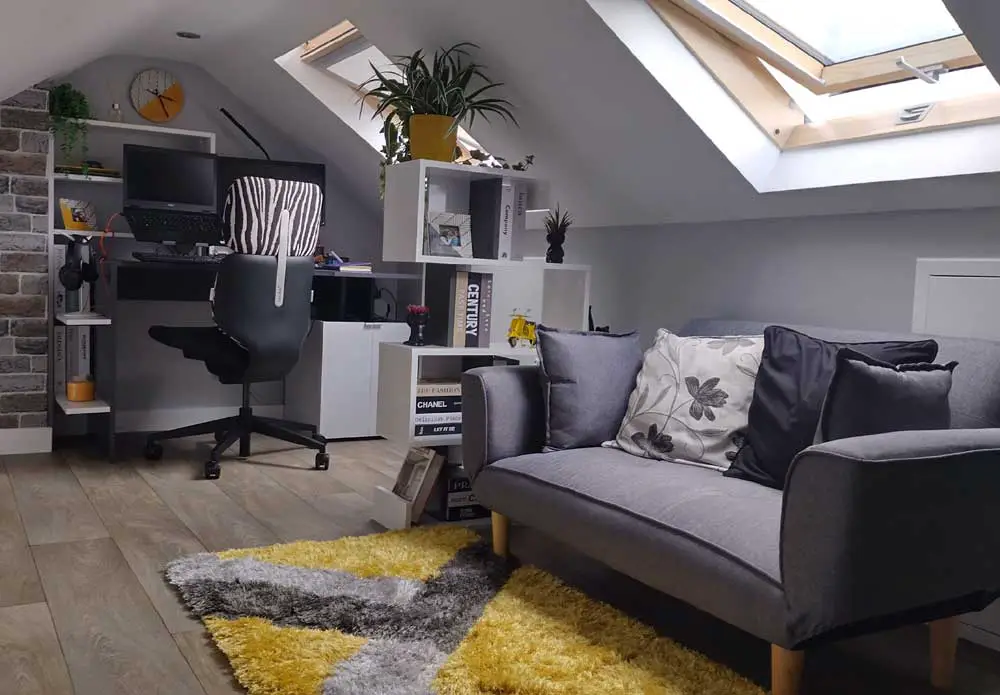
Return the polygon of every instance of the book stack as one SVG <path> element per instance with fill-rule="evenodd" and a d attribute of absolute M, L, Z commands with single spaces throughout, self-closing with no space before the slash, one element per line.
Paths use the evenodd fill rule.
<path fill-rule="evenodd" d="M 491 321 L 493 289 L 493 274 L 487 273 L 456 271 L 453 295 L 450 305 L 453 311 L 451 323 L 451 337 L 450 346 L 455 347 L 488 347 L 490 343 Z"/>
<path fill-rule="evenodd" d="M 472 181 L 470 186 L 471 237 L 474 255 L 479 258 L 493 258 L 503 260 L 510 260 L 513 235 L 525 229 L 528 194 L 527 184 L 522 181 L 515 181 L 508 177 Z"/>
<path fill-rule="evenodd" d="M 462 413 L 461 408 L 461 383 L 455 380 L 426 380 L 418 383 L 416 389 L 414 424 L 414 437 L 430 436 L 453 435 L 461 434 Z"/>
<path fill-rule="evenodd" d="M 425 509 L 429 515 L 441 521 L 459 521 L 484 518 L 489 516 L 489 510 L 479 504 L 478 499 L 472 490 L 471 482 L 460 463 L 454 464 L 450 461 L 439 473 L 434 491 Z"/>

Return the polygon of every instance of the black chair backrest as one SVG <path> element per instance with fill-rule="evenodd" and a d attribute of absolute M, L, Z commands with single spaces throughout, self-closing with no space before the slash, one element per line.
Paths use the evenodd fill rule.
<path fill-rule="evenodd" d="M 272 256 L 233 254 L 223 260 L 219 265 L 214 297 L 214 317 L 220 329 L 247 350 L 249 357 L 248 369 L 245 376 L 248 381 L 265 381 L 283 379 L 294 367 L 311 324 L 311 295 L 313 275 L 313 259 L 309 257 L 288 258 L 286 264 L 284 301 L 281 306 L 275 306 L 274 295 L 278 259 Z"/>
<path fill-rule="evenodd" d="M 295 364 L 311 325 L 311 298 L 314 263 L 312 254 L 316 246 L 323 195 L 316 184 L 244 176 L 229 188 L 223 218 L 229 230 L 228 243 L 235 252 L 220 262 L 213 297 L 213 315 L 219 328 L 248 351 L 249 363 L 245 377 L 247 381 L 277 380 L 287 375 Z"/>

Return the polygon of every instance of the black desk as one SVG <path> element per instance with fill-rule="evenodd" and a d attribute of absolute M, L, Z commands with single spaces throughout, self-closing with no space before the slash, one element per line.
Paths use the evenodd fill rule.
<path fill-rule="evenodd" d="M 93 359 L 97 396 L 110 405 L 110 413 L 92 416 L 105 418 L 105 434 L 109 459 L 114 459 L 116 452 L 116 437 L 115 388 L 117 380 L 117 328 L 119 316 L 118 301 L 186 301 L 207 303 L 215 278 L 217 267 L 210 263 L 160 263 L 149 261 L 122 260 L 106 262 L 104 270 L 106 281 L 95 282 L 95 310 L 110 318 L 111 325 L 95 327 L 93 334 Z M 336 270 L 316 269 L 314 280 L 314 287 L 330 278 L 366 278 L 386 280 L 420 280 L 420 275 L 399 273 L 343 273 Z"/>

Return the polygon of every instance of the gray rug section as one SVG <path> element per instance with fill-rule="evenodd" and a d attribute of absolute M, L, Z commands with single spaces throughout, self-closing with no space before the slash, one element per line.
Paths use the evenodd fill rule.
<path fill-rule="evenodd" d="M 351 658 L 337 665 L 334 674 L 325 681 L 322 695 L 433 695 L 431 685 L 439 669 L 446 661 L 448 654 L 439 650 L 429 641 L 402 642 L 397 640 L 374 639 L 368 642 Z"/>
<path fill-rule="evenodd" d="M 222 559 L 212 553 L 201 553 L 172 562 L 167 569 L 167 578 L 173 584 L 182 588 L 206 581 L 236 584 L 250 584 L 257 583 L 298 590 L 319 598 L 347 597 L 394 606 L 407 605 L 424 587 L 424 582 L 391 577 L 361 578 L 344 571 L 312 569 L 266 563 L 252 558 Z"/>
<path fill-rule="evenodd" d="M 363 637 L 401 642 L 430 642 L 441 652 L 448 654 L 460 643 L 487 603 L 505 584 L 513 568 L 509 562 L 495 556 L 484 542 L 460 550 L 442 569 L 439 576 L 424 583 L 410 602 L 400 606 L 355 595 L 318 595 L 298 586 L 284 586 L 262 581 L 227 581 L 215 579 L 201 579 L 184 582 L 182 573 L 172 564 L 168 577 L 180 590 L 188 606 L 200 616 L 216 615 L 230 619 L 252 616 L 268 619 L 277 625 L 337 630 Z"/>

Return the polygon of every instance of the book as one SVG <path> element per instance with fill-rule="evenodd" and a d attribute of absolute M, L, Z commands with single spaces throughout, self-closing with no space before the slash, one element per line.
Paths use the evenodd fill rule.
<path fill-rule="evenodd" d="M 451 379 L 425 379 L 417 382 L 416 393 L 416 397 L 447 396 L 461 396 L 461 382 Z"/>
<path fill-rule="evenodd" d="M 53 387 L 55 395 L 66 395 L 67 340 L 67 328 L 60 325 L 54 325 L 53 371 Z M 54 289 L 54 302 L 53 309 L 54 313 L 64 313 L 66 309 L 66 291 L 62 283 L 56 282 Z M 65 264 L 66 256 L 66 245 L 62 244 L 53 245 L 54 267 L 60 268 Z"/>
<path fill-rule="evenodd" d="M 460 423 L 462 420 L 462 412 L 427 413 L 418 413 L 414 415 L 414 424 L 429 424 Z"/>
<path fill-rule="evenodd" d="M 479 326 L 478 347 L 489 347 L 491 342 L 491 325 L 492 305 L 494 282 L 494 278 L 493 274 L 483 274 L 481 283 L 479 317 Z"/>
<path fill-rule="evenodd" d="M 435 396 L 425 397 L 417 396 L 415 404 L 416 413 L 444 413 L 461 412 L 461 396 Z"/>
<path fill-rule="evenodd" d="M 436 436 L 455 435 L 460 435 L 462 431 L 462 426 L 460 421 L 455 423 L 425 424 L 417 424 L 414 428 L 414 437 Z"/>
<path fill-rule="evenodd" d="M 521 181 L 514 184 L 514 199 L 513 234 L 523 233 L 526 229 L 526 215 L 528 207 L 528 186 L 526 182 Z M 506 249 L 510 254 L 510 248 Z"/>
<path fill-rule="evenodd" d="M 478 258 L 509 259 L 511 251 L 511 242 L 514 218 L 514 185 L 509 177 L 497 177 L 470 182 L 469 208 L 471 215 L 471 233 L 474 255 Z"/>
<path fill-rule="evenodd" d="M 412 502 L 416 497 L 423 483 L 432 462 L 436 455 L 435 450 L 428 448 L 411 448 L 407 453 L 403 464 L 397 476 L 392 492 L 403 499 Z"/>
<path fill-rule="evenodd" d="M 466 271 L 456 271 L 453 289 L 452 305 L 452 315 L 450 324 L 451 330 L 451 340 L 449 344 L 453 347 L 465 346 L 465 327 L 464 329 L 466 299 L 470 283 L 470 278 L 473 274 Z"/>
<path fill-rule="evenodd" d="M 464 312 L 463 316 L 464 330 L 463 340 L 459 345 L 466 347 L 479 347 L 481 297 L 483 273 L 468 273 L 469 279 L 464 304 Z"/>
<path fill-rule="evenodd" d="M 423 513 L 432 494 L 445 462 L 445 457 L 436 452 L 424 472 L 424 475 L 416 495 L 412 501 L 411 510 L 411 519 L 417 521 Z"/>

